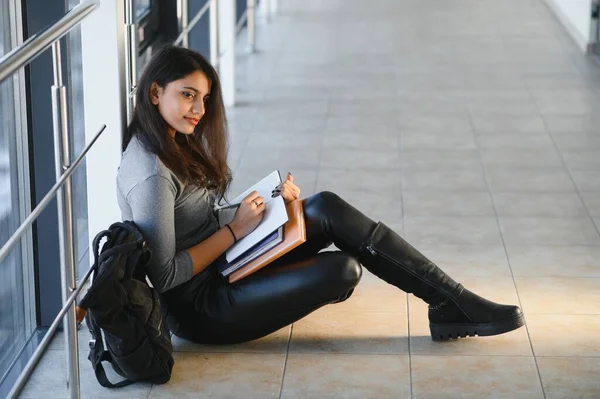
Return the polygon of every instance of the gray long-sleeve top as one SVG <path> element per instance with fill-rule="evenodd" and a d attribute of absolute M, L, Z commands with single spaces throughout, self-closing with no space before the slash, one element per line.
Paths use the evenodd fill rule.
<path fill-rule="evenodd" d="M 152 256 L 147 273 L 154 287 L 161 293 L 187 281 L 192 278 L 192 260 L 187 250 L 213 234 L 219 227 L 213 212 L 215 198 L 214 193 L 203 188 L 185 186 L 163 163 L 158 156 L 147 151 L 134 135 L 122 157 L 117 176 L 117 197 L 123 220 L 130 220 L 136 223 L 152 252 Z"/>

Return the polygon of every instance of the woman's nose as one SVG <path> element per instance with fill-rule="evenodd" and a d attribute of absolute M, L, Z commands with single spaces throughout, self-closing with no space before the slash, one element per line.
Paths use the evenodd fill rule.
<path fill-rule="evenodd" d="M 194 103 L 194 107 L 193 112 L 200 115 L 201 116 L 203 116 L 205 112 L 205 105 L 203 101 L 197 101 Z"/>

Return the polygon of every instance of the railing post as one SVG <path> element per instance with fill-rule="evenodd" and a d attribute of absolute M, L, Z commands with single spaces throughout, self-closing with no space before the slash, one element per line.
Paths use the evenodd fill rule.
<path fill-rule="evenodd" d="M 135 37 L 136 37 L 133 3 L 133 0 L 125 0 L 124 14 L 125 22 L 125 82 L 127 94 L 126 95 L 126 113 L 127 123 L 129 123 L 134 107 L 134 98 L 131 94 L 135 87 L 137 78 L 136 53 Z"/>
<path fill-rule="evenodd" d="M 189 21 L 188 11 L 189 7 L 188 4 L 188 0 L 177 0 L 177 12 L 179 24 L 179 32 L 185 32 L 187 28 Z M 181 45 L 186 48 L 189 48 L 189 33 L 184 33 Z"/>
<path fill-rule="evenodd" d="M 247 0 L 247 23 L 248 45 L 248 52 L 253 53 L 256 51 L 255 41 L 256 41 L 255 35 L 256 33 L 256 9 L 255 11 L 256 0 Z"/>
<path fill-rule="evenodd" d="M 271 8 L 270 1 L 272 0 L 260 0 L 261 12 L 266 22 L 270 22 L 271 14 Z"/>
<path fill-rule="evenodd" d="M 210 61 L 213 67 L 217 68 L 219 61 L 219 31 L 218 4 L 218 0 L 210 0 L 210 12 L 209 16 L 210 34 L 209 32 L 210 40 Z"/>
<path fill-rule="evenodd" d="M 220 57 L 218 63 L 221 80 L 223 98 L 225 106 L 231 106 L 235 105 L 235 62 L 236 50 L 235 46 L 236 32 L 236 0 L 221 0 L 218 8 L 219 30 L 219 45 Z"/>
<path fill-rule="evenodd" d="M 58 181 L 70 163 L 67 98 L 65 85 L 63 85 L 61 52 L 60 39 L 52 44 L 54 79 L 54 84 L 51 89 L 52 95 L 53 123 L 55 150 L 55 167 Z M 62 300 L 64 304 L 75 289 L 75 264 L 71 180 L 69 176 L 57 194 L 60 255 L 60 260 L 62 283 Z M 69 390 L 69 397 L 79 399 L 80 395 L 80 381 L 78 355 L 77 329 L 75 313 L 75 307 L 71 306 L 67 313 L 63 323 L 65 335 L 65 345 L 67 357 L 67 368 L 68 372 L 67 383 Z"/>

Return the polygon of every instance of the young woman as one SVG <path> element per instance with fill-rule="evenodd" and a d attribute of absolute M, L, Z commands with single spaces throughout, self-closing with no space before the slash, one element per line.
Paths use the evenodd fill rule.
<path fill-rule="evenodd" d="M 216 262 L 233 243 L 249 233 L 260 223 L 265 206 L 256 191 L 245 198 L 230 225 L 220 229 L 214 214 L 215 202 L 223 198 L 231 180 L 231 172 L 227 164 L 227 126 L 219 79 L 215 70 L 199 53 L 186 49 L 167 45 L 151 59 L 138 85 L 135 110 L 123 142 L 123 154 L 117 178 L 119 203 L 123 219 L 136 222 L 153 254 L 147 275 L 168 306 L 167 324 L 175 335 L 198 343 L 227 344 L 257 339 L 292 323 L 325 305 L 342 301 L 349 297 L 361 278 L 361 265 L 388 283 L 416 296 L 428 303 L 431 335 L 434 340 L 502 334 L 525 324 L 519 307 L 493 303 L 465 289 L 383 223 L 373 221 L 332 192 L 322 192 L 303 200 L 307 232 L 307 242 L 264 269 L 234 284 L 230 284 L 217 272 Z M 289 173 L 279 192 L 287 202 L 299 199 L 300 190 Z M 342 251 L 319 252 L 333 243 Z"/>

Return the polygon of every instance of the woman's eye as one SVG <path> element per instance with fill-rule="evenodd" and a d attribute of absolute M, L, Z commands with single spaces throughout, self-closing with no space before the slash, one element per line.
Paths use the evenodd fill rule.
<path fill-rule="evenodd" d="M 211 97 L 208 96 L 204 97 L 203 101 L 206 103 L 210 98 Z"/>
<path fill-rule="evenodd" d="M 194 94 L 190 92 L 183 92 L 184 97 L 189 98 L 187 99 L 192 99 L 194 98 Z"/>

